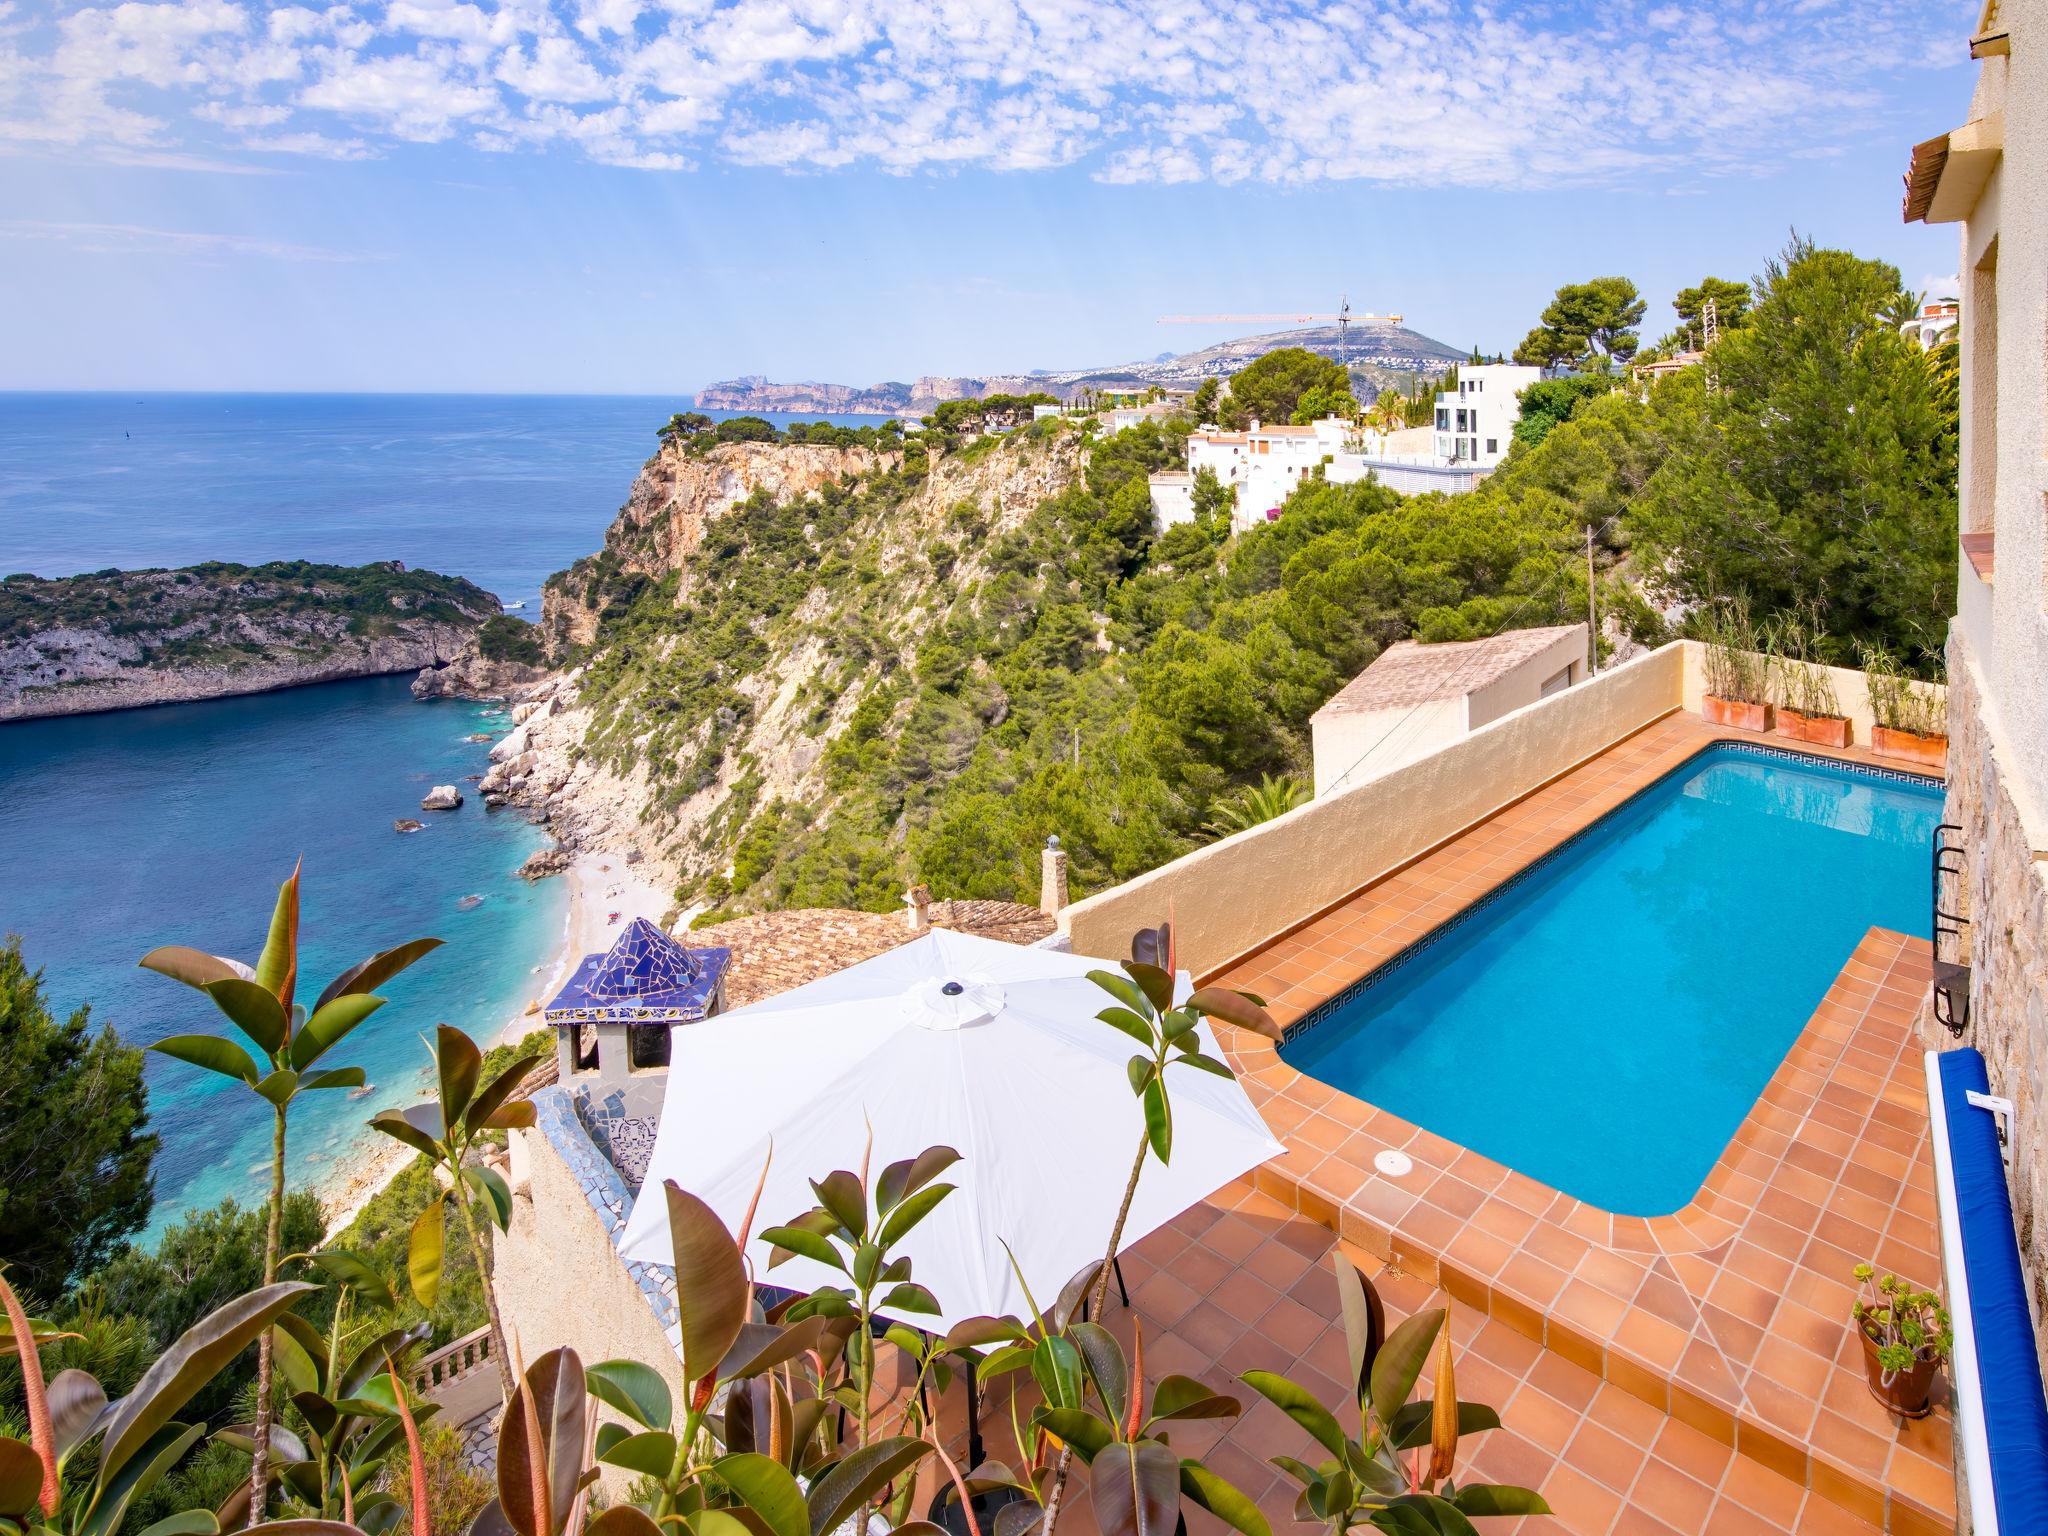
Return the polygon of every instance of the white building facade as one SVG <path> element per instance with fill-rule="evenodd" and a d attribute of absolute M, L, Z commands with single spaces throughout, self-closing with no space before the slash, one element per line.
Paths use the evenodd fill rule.
<path fill-rule="evenodd" d="M 1467 465 L 1487 471 L 1497 466 L 1511 445 L 1513 428 L 1519 418 L 1521 393 L 1542 378 L 1540 368 L 1506 364 L 1460 367 L 1456 392 L 1440 392 L 1436 399 L 1435 444 L 1437 458 L 1450 465 Z"/>

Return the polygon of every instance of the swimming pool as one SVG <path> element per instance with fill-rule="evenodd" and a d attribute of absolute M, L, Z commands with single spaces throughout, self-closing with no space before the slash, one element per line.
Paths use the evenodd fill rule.
<path fill-rule="evenodd" d="M 1927 936 L 1929 843 L 1943 800 L 1933 781 L 1748 745 L 1717 745 L 1695 756 L 1343 993 L 1316 1008 L 1292 1030 L 1280 1053 L 1294 1068 L 1607 1211 L 1636 1216 L 1666 1215 L 1689 1203 L 1862 936 L 1872 925 Z"/>

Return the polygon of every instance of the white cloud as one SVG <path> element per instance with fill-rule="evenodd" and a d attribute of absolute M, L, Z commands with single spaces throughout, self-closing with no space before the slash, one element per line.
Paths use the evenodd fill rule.
<path fill-rule="evenodd" d="M 0 142 L 42 151 L 215 160 L 242 147 L 307 154 L 370 155 L 396 141 L 461 140 L 491 153 L 562 145 L 606 164 L 677 170 L 715 159 L 800 170 L 863 164 L 895 172 L 973 167 L 1018 172 L 1079 163 L 1103 181 L 1329 181 L 1518 187 L 1665 173 L 1684 182 L 1776 166 L 1788 142 L 1825 156 L 1870 122 L 1892 73 L 1934 66 L 1927 40 L 1954 31 L 1948 0 L 1806 0 L 1797 6 L 1691 0 L 1610 0 L 1602 5 L 1503 7 L 1490 0 L 1281 0 L 1254 10 L 1175 0 L 294 0 L 265 9 L 245 0 L 90 0 L 62 17 L 24 18 L 14 0 L 0 0 Z"/>
<path fill-rule="evenodd" d="M 0 239 L 57 243 L 87 254 L 118 254 L 145 253 L 206 259 L 227 255 L 250 256 L 289 261 L 346 263 L 372 259 L 361 255 L 240 235 L 168 230 L 127 224 L 21 220 L 0 220 Z"/>

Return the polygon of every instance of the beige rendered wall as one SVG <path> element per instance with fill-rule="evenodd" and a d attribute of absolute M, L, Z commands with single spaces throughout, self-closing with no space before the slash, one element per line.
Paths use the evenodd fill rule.
<path fill-rule="evenodd" d="M 1466 701 L 1462 696 L 1429 702 L 1410 709 L 1392 709 L 1333 715 L 1311 722 L 1315 795 L 1320 796 L 1344 791 L 1435 751 L 1466 734 Z"/>
<path fill-rule="evenodd" d="M 1493 682 L 1473 691 L 1467 698 L 1467 724 L 1473 729 L 1539 700 L 1544 683 L 1566 667 L 1573 667 L 1575 680 L 1582 681 L 1587 677 L 1588 647 L 1586 627 L 1579 624 L 1568 634 L 1560 636 L 1543 650 Z"/>
<path fill-rule="evenodd" d="M 1679 706 L 1686 653 L 1674 643 L 1493 722 L 1423 759 L 1239 833 L 1063 910 L 1059 923 L 1078 953 L 1114 958 L 1126 955 L 1133 931 L 1173 916 L 1181 962 L 1199 977 L 1221 967 Z"/>
<path fill-rule="evenodd" d="M 607 1359 L 630 1358 L 661 1372 L 676 1403 L 685 1397 L 677 1356 L 641 1289 L 615 1251 L 605 1223 L 543 1130 L 510 1131 L 513 1214 L 510 1229 L 497 1240 L 494 1262 L 498 1300 L 507 1337 L 528 1361 L 557 1346 L 573 1347 L 587 1366 Z M 609 1467 L 601 1484 L 610 1499 L 620 1498 L 633 1475 Z M 628 1422 L 609 1409 L 600 1409 L 601 1422 Z"/>

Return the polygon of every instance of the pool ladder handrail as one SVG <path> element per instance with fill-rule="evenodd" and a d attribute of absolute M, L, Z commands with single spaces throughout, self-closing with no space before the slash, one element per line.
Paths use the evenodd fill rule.
<path fill-rule="evenodd" d="M 1951 841 L 1947 834 L 1961 835 L 1963 829 L 1958 823 L 1939 823 L 1932 834 L 1931 861 L 1931 889 L 1933 965 L 1932 1011 L 1934 1018 L 1958 1039 L 1968 1026 L 1970 968 L 1965 959 L 1964 930 L 1971 920 L 1960 912 L 1967 869 L 1967 852 L 1959 841 Z M 1955 877 L 1953 908 L 1944 904 L 1943 876 Z M 1942 958 L 1943 938 L 1954 940 L 1955 960 Z"/>

